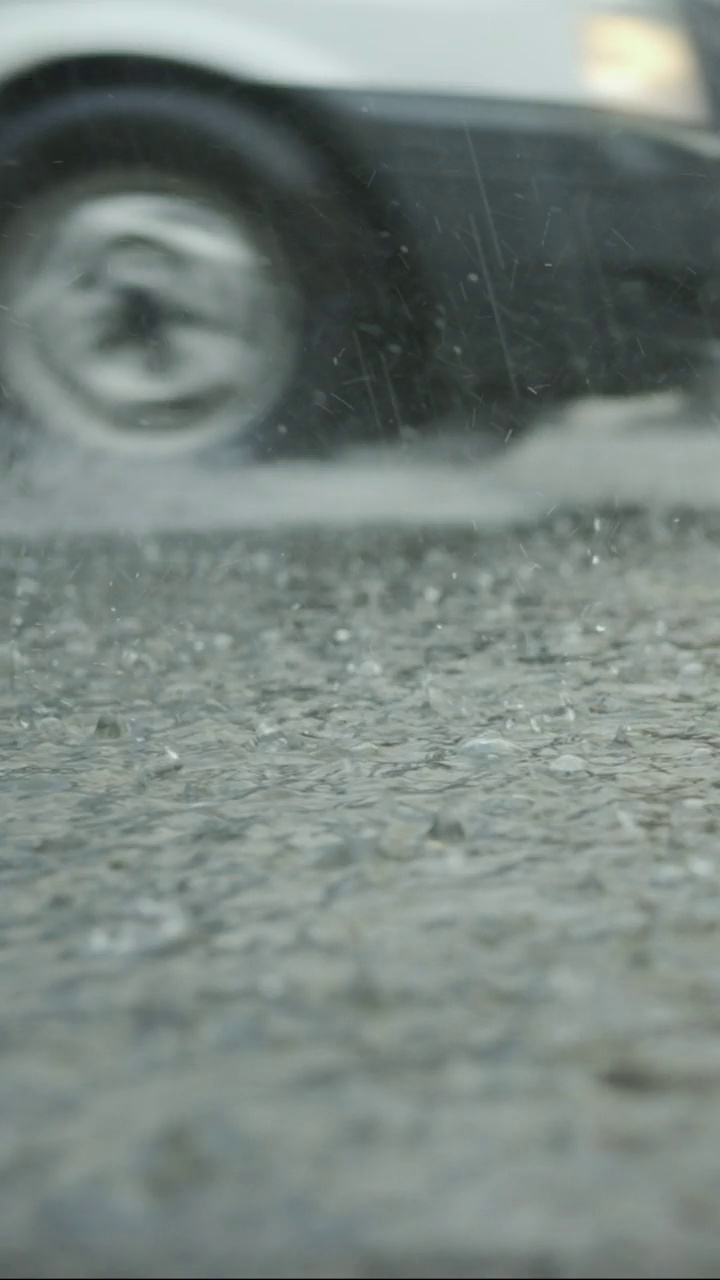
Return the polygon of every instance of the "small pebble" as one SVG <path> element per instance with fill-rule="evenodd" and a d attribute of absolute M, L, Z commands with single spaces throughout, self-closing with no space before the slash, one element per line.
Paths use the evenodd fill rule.
<path fill-rule="evenodd" d="M 463 841 L 466 837 L 466 833 L 463 823 L 451 813 L 437 813 L 429 832 L 430 838 L 445 843 L 455 843 Z"/>
<path fill-rule="evenodd" d="M 427 832 L 427 827 L 410 821 L 397 821 L 388 825 L 380 835 L 377 842 L 377 852 L 384 858 L 390 861 L 409 861 L 418 856 L 422 849 L 423 838 Z"/>
<path fill-rule="evenodd" d="M 714 877 L 716 870 L 715 864 L 709 859 L 695 855 L 688 860 L 688 868 L 692 875 L 700 879 L 711 879 Z"/>
<path fill-rule="evenodd" d="M 616 730 L 612 740 L 614 744 L 627 746 L 632 744 L 629 728 L 625 725 L 619 725 Z"/>
<path fill-rule="evenodd" d="M 150 772 L 153 777 L 158 778 L 180 771 L 183 767 L 182 762 L 178 754 L 169 748 L 165 748 L 165 756 L 150 766 Z"/>
<path fill-rule="evenodd" d="M 383 674 L 383 669 L 380 663 L 373 659 L 365 659 L 358 666 L 357 671 L 359 675 L 369 677 L 377 677 Z"/>
<path fill-rule="evenodd" d="M 585 760 L 577 755 L 569 754 L 565 754 L 558 757 L 550 763 L 549 767 L 551 772 L 561 776 L 576 776 L 588 772 L 588 766 Z"/>
<path fill-rule="evenodd" d="M 463 742 L 461 749 L 464 754 L 474 756 L 496 757 L 515 753 L 518 749 L 515 745 L 499 737 L 479 736 Z"/>
<path fill-rule="evenodd" d="M 655 868 L 651 876 L 651 883 L 659 885 L 670 885 L 679 883 L 685 879 L 687 874 L 684 868 L 676 864 L 671 864 L 662 864 Z"/>
<path fill-rule="evenodd" d="M 685 663 L 681 669 L 681 674 L 687 677 L 702 677 L 705 672 L 705 667 L 703 663 L 695 661 Z"/>
<path fill-rule="evenodd" d="M 15 644 L 12 643 L 0 644 L 0 674 L 12 676 L 27 666 L 29 660 L 20 650 Z"/>
<path fill-rule="evenodd" d="M 121 956 L 157 951 L 183 943 L 190 933 L 189 921 L 182 910 L 175 903 L 141 899 L 132 906 L 123 920 L 96 927 L 91 934 L 88 943 L 89 950 L 96 955 Z"/>
<path fill-rule="evenodd" d="M 119 739 L 122 735 L 122 728 L 117 718 L 110 715 L 103 714 L 98 717 L 95 729 L 95 735 L 100 738 L 109 739 Z"/>

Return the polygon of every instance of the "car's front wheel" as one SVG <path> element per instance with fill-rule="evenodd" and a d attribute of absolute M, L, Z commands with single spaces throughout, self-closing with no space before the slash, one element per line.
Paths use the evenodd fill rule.
<path fill-rule="evenodd" d="M 9 399 L 31 420 L 94 443 L 118 448 L 193 449 L 230 439 L 267 451 L 338 433 L 348 412 L 363 412 L 363 388 L 352 359 L 355 325 L 364 304 L 354 270 L 364 230 L 338 194 L 322 160 L 285 123 L 244 102 L 227 104 L 194 92 L 122 87 L 87 90 L 39 106 L 0 130 L 0 159 L 4 186 L 0 247 L 0 380 Z"/>

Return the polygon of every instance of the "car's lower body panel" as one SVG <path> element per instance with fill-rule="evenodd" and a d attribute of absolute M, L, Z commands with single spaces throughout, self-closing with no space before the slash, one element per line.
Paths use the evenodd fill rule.
<path fill-rule="evenodd" d="M 679 143 L 601 113 L 440 99 L 346 95 L 326 104 L 356 141 L 365 183 L 380 187 L 401 243 L 395 248 L 407 267 L 408 305 L 425 310 L 438 335 L 437 357 L 459 381 L 532 393 L 629 392 L 677 380 L 706 339 L 720 336 L 720 316 L 708 302 L 720 260 L 720 164 Z"/>

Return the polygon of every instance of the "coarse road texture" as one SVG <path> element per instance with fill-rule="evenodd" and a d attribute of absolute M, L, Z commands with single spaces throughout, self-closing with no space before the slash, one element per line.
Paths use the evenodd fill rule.
<path fill-rule="evenodd" d="M 131 510 L 121 482 L 52 489 L 51 470 L 5 481 L 0 518 L 0 791 L 0 1274 L 7 1277 L 595 1277 L 713 1277 L 720 1267 L 720 540 L 720 443 L 716 435 L 637 425 L 624 450 L 609 429 L 576 444 L 531 442 L 487 471 L 374 461 L 346 467 L 257 474 L 277 505 L 253 507 L 247 474 L 236 477 L 245 502 L 233 514 L 227 473 L 208 511 L 209 474 L 182 490 L 143 477 Z"/>

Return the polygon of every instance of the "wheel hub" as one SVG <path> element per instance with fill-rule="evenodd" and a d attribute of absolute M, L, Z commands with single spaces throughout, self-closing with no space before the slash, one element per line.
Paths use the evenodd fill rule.
<path fill-rule="evenodd" d="M 251 222 L 195 191 L 128 189 L 127 178 L 121 188 L 79 190 L 36 212 L 4 291 L 9 302 L 1 334 L 7 367 L 46 391 L 46 397 L 87 429 L 125 440 L 140 438 L 237 432 L 257 422 L 281 396 L 299 352 L 298 300 L 278 251 Z"/>

